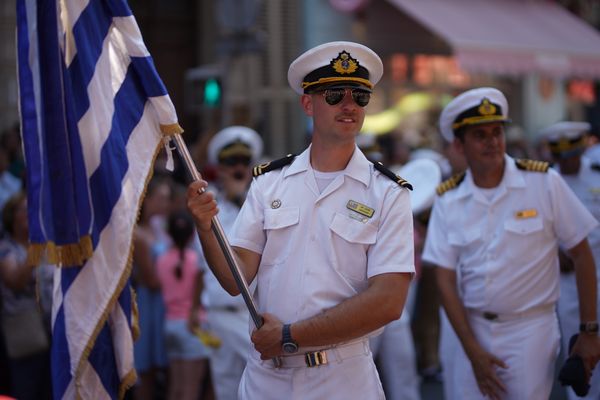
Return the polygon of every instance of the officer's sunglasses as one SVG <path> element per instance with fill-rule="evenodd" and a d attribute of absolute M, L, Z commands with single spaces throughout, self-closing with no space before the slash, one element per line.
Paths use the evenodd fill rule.
<path fill-rule="evenodd" d="M 220 159 L 219 162 L 220 163 L 226 166 L 234 166 L 238 165 L 249 166 L 251 163 L 251 159 L 250 157 L 242 156 L 229 156 Z"/>
<path fill-rule="evenodd" d="M 323 91 L 322 94 L 327 104 L 332 105 L 332 106 L 338 104 L 342 101 L 346 94 L 347 90 L 351 92 L 352 99 L 357 105 L 361 107 L 365 107 L 370 101 L 371 93 L 367 91 L 359 89 L 341 88 L 331 88 Z"/>

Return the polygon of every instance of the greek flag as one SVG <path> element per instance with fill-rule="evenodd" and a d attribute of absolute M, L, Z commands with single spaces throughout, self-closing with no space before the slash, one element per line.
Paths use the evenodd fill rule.
<path fill-rule="evenodd" d="M 136 379 L 133 361 L 133 338 L 136 328 L 135 299 L 130 287 L 132 235 L 139 208 L 155 157 L 168 135 L 181 132 L 172 103 L 155 69 L 136 22 L 125 0 L 17 0 L 18 67 L 21 122 L 27 169 L 28 207 L 30 238 L 30 262 L 37 263 L 43 258 L 58 265 L 54 288 L 52 356 L 53 391 L 56 399 L 96 399 L 121 398 Z"/>

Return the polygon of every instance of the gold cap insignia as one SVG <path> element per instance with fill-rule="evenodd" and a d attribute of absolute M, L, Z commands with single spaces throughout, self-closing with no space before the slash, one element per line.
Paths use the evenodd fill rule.
<path fill-rule="evenodd" d="M 481 104 L 478 109 L 478 112 L 482 115 L 486 116 L 490 115 L 494 115 L 496 112 L 496 107 L 486 98 L 484 98 L 481 103 Z"/>
<path fill-rule="evenodd" d="M 333 68 L 337 73 L 342 74 L 350 74 L 354 72 L 358 69 L 358 61 L 350 56 L 349 52 L 342 51 L 337 58 L 333 59 L 331 64 Z"/>

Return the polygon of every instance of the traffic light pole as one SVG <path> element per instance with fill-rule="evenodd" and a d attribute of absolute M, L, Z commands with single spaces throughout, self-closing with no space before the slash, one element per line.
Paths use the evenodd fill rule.
<path fill-rule="evenodd" d="M 258 330 L 263 324 L 263 319 L 259 314 L 250 292 L 248 284 L 245 279 L 234 255 L 231 247 L 226 237 L 223 229 L 217 217 L 212 218 L 211 228 L 214 234 L 227 262 L 237 286 L 242 296 L 249 311 L 251 317 Z M 201 176 L 195 166 L 187 147 L 180 134 L 176 134 L 171 137 L 189 173 L 194 181 L 200 180 Z M 276 367 L 280 367 L 281 363 L 280 359 L 276 357 L 273 361 Z"/>

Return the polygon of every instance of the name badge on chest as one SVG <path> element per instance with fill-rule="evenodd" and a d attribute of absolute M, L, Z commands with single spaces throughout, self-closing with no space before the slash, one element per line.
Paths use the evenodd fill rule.
<path fill-rule="evenodd" d="M 346 206 L 347 208 L 360 214 L 370 219 L 373 215 L 375 210 L 363 204 L 357 202 L 353 200 L 349 200 Z"/>

